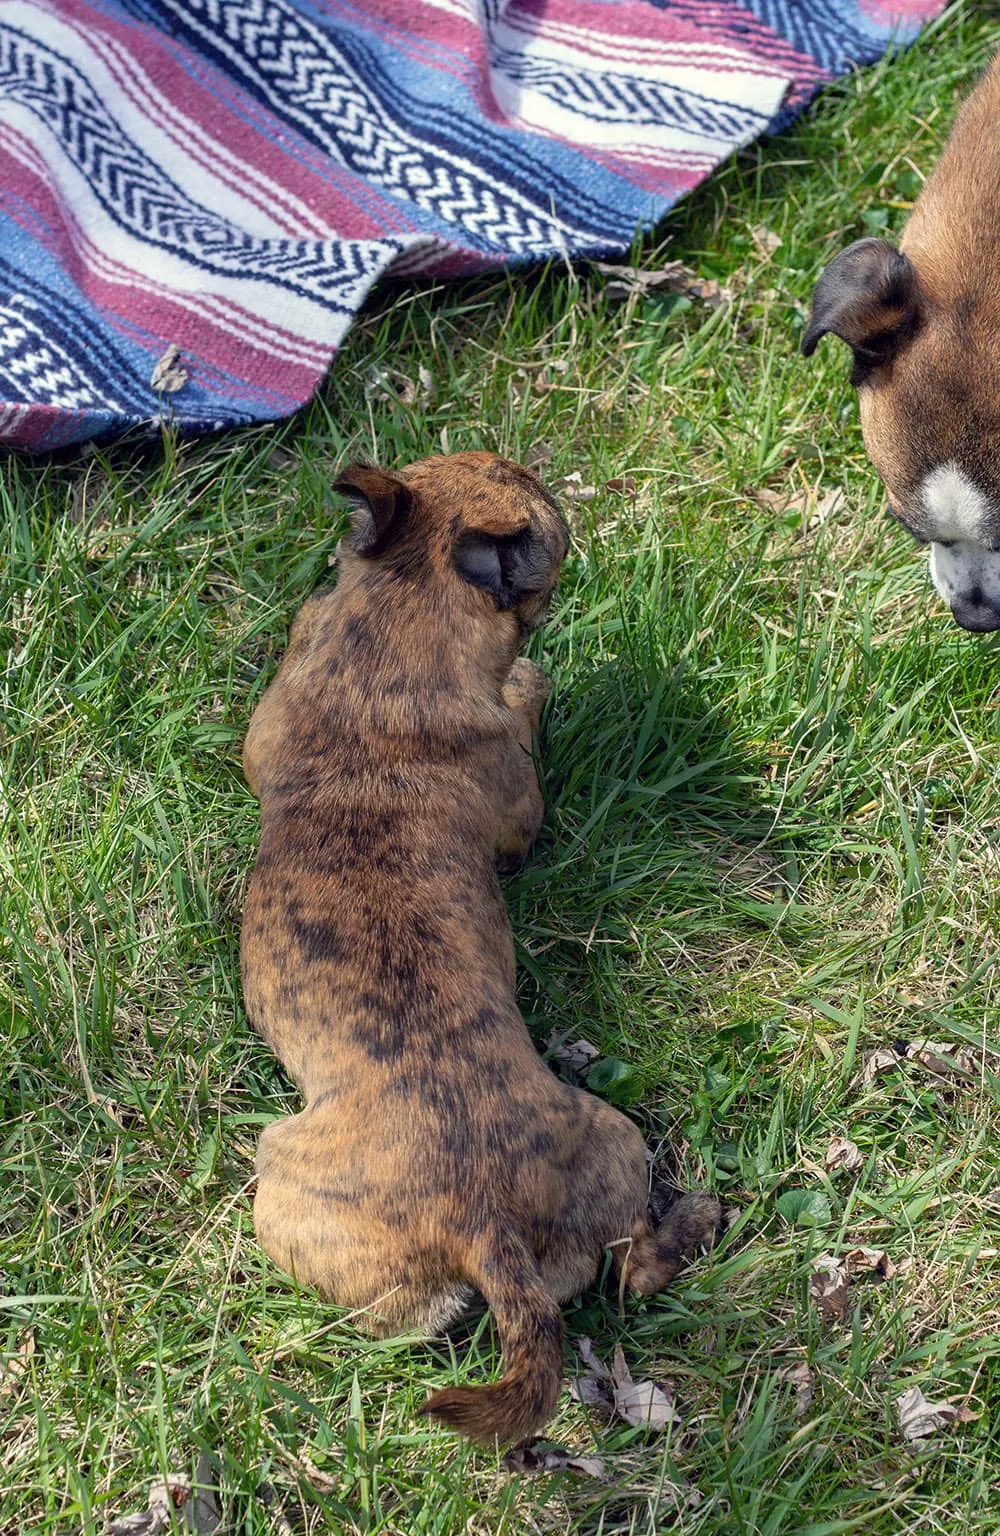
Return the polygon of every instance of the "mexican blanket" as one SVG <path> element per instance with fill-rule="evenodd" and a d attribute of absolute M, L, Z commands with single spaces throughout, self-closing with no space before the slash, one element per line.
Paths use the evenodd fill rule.
<path fill-rule="evenodd" d="M 604 258 L 624 250 L 735 148 L 788 121 L 826 81 L 913 37 L 944 0 L 309 0 L 0 0 L 0 444 L 37 451 L 174 424 L 181 433 L 202 433 L 286 416 L 310 398 L 373 283 L 383 276 L 457 275 L 559 258 Z"/>

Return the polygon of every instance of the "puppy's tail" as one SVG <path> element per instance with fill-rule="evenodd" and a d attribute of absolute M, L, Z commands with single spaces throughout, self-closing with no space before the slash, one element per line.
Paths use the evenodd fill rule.
<path fill-rule="evenodd" d="M 559 1394 L 563 1371 L 563 1333 L 560 1307 L 543 1282 L 535 1256 L 522 1238 L 507 1232 L 490 1240 L 467 1271 L 491 1307 L 502 1345 L 504 1373 L 498 1383 L 480 1386 L 446 1388 L 432 1394 L 421 1410 L 479 1444 L 517 1443 L 532 1437 L 550 1417 Z"/>

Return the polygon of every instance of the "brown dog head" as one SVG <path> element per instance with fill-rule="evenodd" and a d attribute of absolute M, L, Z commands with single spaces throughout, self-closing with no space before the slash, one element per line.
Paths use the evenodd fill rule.
<path fill-rule="evenodd" d="M 352 528 L 341 549 L 403 581 L 418 580 L 428 601 L 435 586 L 454 603 L 457 591 L 463 591 L 473 614 L 506 613 L 516 620 L 518 634 L 523 637 L 541 622 L 568 547 L 568 529 L 555 503 L 534 474 L 492 453 L 472 452 L 422 460 L 396 473 L 355 463 L 342 470 L 334 487 L 353 504 Z"/>
<path fill-rule="evenodd" d="M 841 252 L 819 277 L 801 350 L 808 358 L 823 335 L 833 333 L 851 346 L 865 446 L 886 488 L 892 513 L 919 541 L 931 544 L 930 573 L 959 625 L 977 631 L 1000 629 L 1000 263 L 995 234 L 1000 185 L 1000 151 L 995 146 L 995 125 L 1000 106 L 1000 63 L 994 65 L 962 109 L 943 155 L 915 205 L 898 250 L 882 239 L 862 239 Z"/>

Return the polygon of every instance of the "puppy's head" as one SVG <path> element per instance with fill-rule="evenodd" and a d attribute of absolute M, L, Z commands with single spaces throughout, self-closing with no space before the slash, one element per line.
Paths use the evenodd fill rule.
<path fill-rule="evenodd" d="M 378 565 L 398 580 L 420 582 L 429 600 L 433 591 L 483 617 L 502 613 L 515 618 L 519 635 L 526 635 L 541 622 L 568 547 L 568 531 L 556 504 L 534 474 L 496 455 L 481 451 L 425 459 L 395 473 L 357 464 L 348 465 L 334 485 L 353 505 L 352 529 L 344 544 L 348 551 Z"/>
<path fill-rule="evenodd" d="M 810 357 L 822 336 L 830 332 L 848 343 L 854 355 L 852 382 L 858 391 L 862 429 L 868 454 L 886 487 L 892 514 L 918 540 L 931 546 L 931 571 L 935 586 L 962 627 L 976 631 L 1000 629 L 1000 316 L 991 296 L 971 274 L 948 273 L 946 281 L 881 239 L 864 239 L 847 248 L 822 272 L 814 293 L 811 318 L 802 342 L 803 355 Z"/>

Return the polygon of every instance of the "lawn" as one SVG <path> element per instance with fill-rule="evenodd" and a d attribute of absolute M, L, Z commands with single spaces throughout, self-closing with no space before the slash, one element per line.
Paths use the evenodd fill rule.
<path fill-rule="evenodd" d="M 955 628 L 930 586 L 925 557 L 889 519 L 861 443 L 846 351 L 831 341 L 806 365 L 797 350 L 811 285 L 824 261 L 852 237 L 898 228 L 1000 26 L 996 8 L 959 4 L 902 59 L 831 88 L 792 132 L 733 158 L 633 259 L 649 271 L 677 259 L 733 293 L 722 307 L 664 292 L 617 297 L 608 275 L 564 269 L 427 289 L 383 288 L 356 328 L 321 396 L 297 422 L 208 443 L 93 452 L 56 464 L 9 458 L 0 465 L 3 752 L 0 761 L 0 1105 L 0 1533 L 89 1533 L 145 1506 L 151 1480 L 197 1467 L 217 1487 L 223 1532 L 481 1533 L 997 1533 L 991 1490 L 1000 1469 L 998 935 L 1000 916 L 999 646 Z M 257 838 L 257 810 L 239 772 L 240 741 L 300 603 L 330 572 L 345 513 L 329 485 L 346 453 L 398 464 L 429 452 L 486 446 L 540 465 L 571 520 L 573 545 L 550 621 L 531 644 L 556 681 L 540 751 L 549 813 L 534 857 L 506 888 L 520 959 L 520 1000 L 536 1041 L 588 1039 L 613 1064 L 603 1072 L 681 1184 L 712 1184 L 737 1214 L 724 1243 L 663 1296 L 620 1310 L 611 1284 L 566 1309 L 567 1339 L 590 1338 L 603 1359 L 620 1343 L 635 1375 L 672 1382 L 679 1421 L 656 1437 L 562 1397 L 550 1438 L 604 1460 L 607 1479 L 515 1474 L 414 1416 L 428 1386 L 482 1378 L 499 1366 L 488 1323 L 446 1341 L 373 1343 L 270 1266 L 254 1242 L 250 1196 L 255 1139 L 297 1096 L 242 1016 L 238 971 L 239 909 Z M 809 1292 L 815 1258 L 864 1245 L 886 1251 L 896 1273 L 857 1279 L 832 1319 Z M 896 1399 L 912 1385 L 978 1414 L 910 1445 L 898 1427 Z M 874 1072 L 873 1051 L 927 1038 L 945 1058 L 943 1074 L 914 1055 Z M 857 1143 L 859 1170 L 825 1171 L 835 1135 Z M 965 1074 L 948 1071 L 948 1050 L 964 1050 Z"/>

